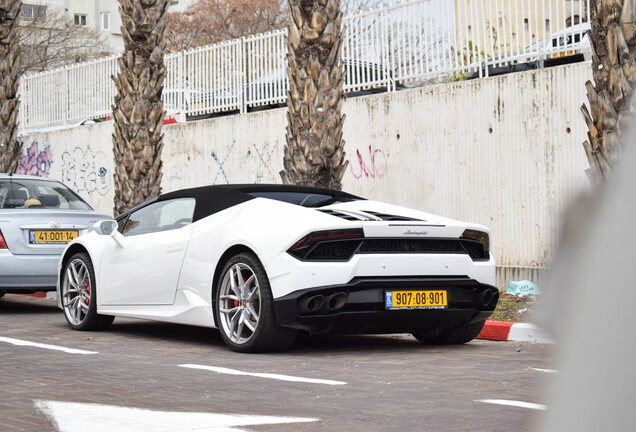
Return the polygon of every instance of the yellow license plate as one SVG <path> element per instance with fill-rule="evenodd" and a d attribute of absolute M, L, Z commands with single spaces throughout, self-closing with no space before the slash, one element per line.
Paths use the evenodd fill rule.
<path fill-rule="evenodd" d="M 31 230 L 29 233 L 29 243 L 34 244 L 60 244 L 67 243 L 78 237 L 79 234 L 77 230 Z"/>
<path fill-rule="evenodd" d="M 411 290 L 407 291 L 385 291 L 385 307 L 388 309 L 442 309 L 448 307 L 447 291 L 443 290 Z"/>

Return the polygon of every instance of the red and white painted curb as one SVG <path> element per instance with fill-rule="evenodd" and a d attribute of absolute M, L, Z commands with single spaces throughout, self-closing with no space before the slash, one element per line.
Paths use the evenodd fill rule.
<path fill-rule="evenodd" d="M 532 324 L 494 321 L 487 320 L 482 332 L 476 338 L 497 341 L 511 341 L 537 343 L 555 343 L 546 331 Z"/>
<path fill-rule="evenodd" d="M 55 300 L 56 298 L 56 291 L 52 291 L 46 292 L 39 291 L 31 294 L 17 294 L 19 295 L 38 298 L 43 298 Z"/>

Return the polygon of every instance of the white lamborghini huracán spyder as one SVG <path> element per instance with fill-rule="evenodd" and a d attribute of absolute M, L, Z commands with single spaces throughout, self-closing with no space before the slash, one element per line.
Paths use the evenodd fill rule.
<path fill-rule="evenodd" d="M 218 328 L 225 343 L 236 352 L 260 352 L 287 349 L 299 333 L 410 333 L 424 344 L 464 344 L 477 336 L 498 302 L 498 291 L 495 286 L 495 264 L 489 250 L 489 231 L 481 225 L 465 223 L 390 204 L 367 200 L 340 191 L 281 185 L 226 185 L 194 188 L 167 193 L 139 205 L 114 220 L 99 221 L 91 233 L 78 237 L 67 246 L 59 263 L 58 304 L 74 330 L 94 330 L 108 327 L 116 316 L 140 318 Z"/>

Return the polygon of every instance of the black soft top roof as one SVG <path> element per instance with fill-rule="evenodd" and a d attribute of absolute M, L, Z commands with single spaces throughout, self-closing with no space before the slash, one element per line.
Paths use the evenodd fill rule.
<path fill-rule="evenodd" d="M 120 217 L 152 202 L 163 201 L 181 198 L 196 198 L 196 205 L 193 217 L 193 222 L 213 214 L 255 198 L 251 193 L 274 192 L 288 192 L 329 195 L 335 198 L 345 198 L 357 200 L 362 198 L 345 192 L 322 188 L 289 185 L 271 184 L 230 184 L 226 185 L 220 185 L 206 186 L 184 189 L 162 194 L 124 213 Z"/>

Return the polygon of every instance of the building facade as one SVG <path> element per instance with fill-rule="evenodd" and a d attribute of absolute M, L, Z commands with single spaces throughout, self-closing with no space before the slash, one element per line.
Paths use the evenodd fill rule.
<path fill-rule="evenodd" d="M 26 19 L 43 18 L 48 10 L 63 10 L 66 16 L 73 21 L 74 25 L 81 26 L 87 26 L 98 31 L 106 37 L 111 49 L 115 52 L 123 51 L 123 40 L 120 28 L 121 20 L 118 9 L 120 3 L 116 0 L 23 0 L 22 18 Z M 171 0 L 169 11 L 182 11 L 195 0 Z"/>

